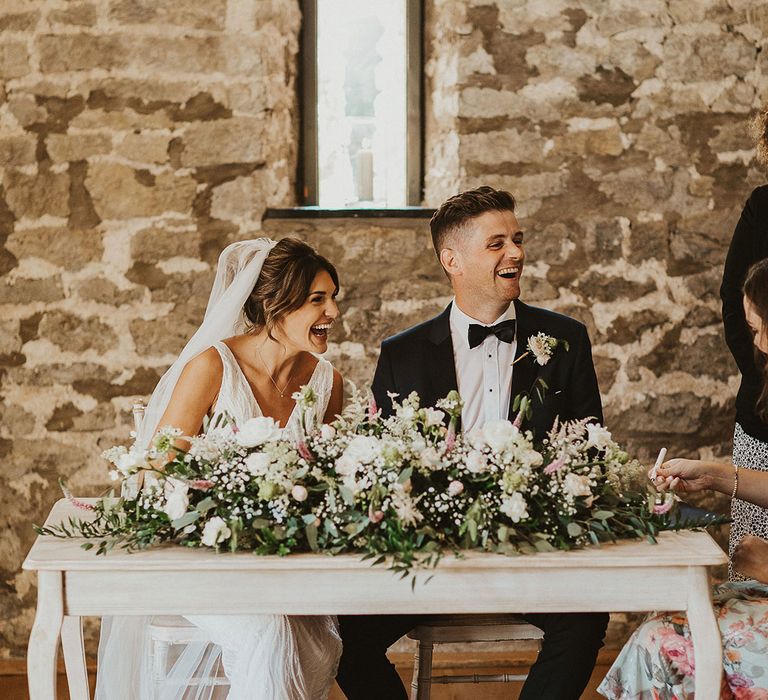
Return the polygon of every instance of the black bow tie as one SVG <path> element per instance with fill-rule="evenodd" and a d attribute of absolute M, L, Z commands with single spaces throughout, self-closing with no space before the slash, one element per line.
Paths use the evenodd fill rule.
<path fill-rule="evenodd" d="M 481 344 L 488 335 L 494 334 L 501 342 L 511 343 L 515 339 L 516 321 L 513 319 L 509 319 L 492 326 L 485 326 L 474 324 L 469 324 L 468 337 L 469 347 L 473 348 Z"/>

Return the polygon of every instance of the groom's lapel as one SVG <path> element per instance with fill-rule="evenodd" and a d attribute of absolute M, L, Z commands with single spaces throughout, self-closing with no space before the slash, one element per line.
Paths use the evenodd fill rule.
<path fill-rule="evenodd" d="M 508 414 L 509 420 L 514 420 L 516 415 L 512 408 L 515 397 L 522 392 L 529 392 L 537 376 L 540 367 L 530 355 L 515 364 L 513 370 L 509 410 Z M 517 299 L 515 303 L 516 321 L 516 345 L 515 361 L 527 352 L 528 338 L 544 329 L 537 323 L 531 308 Z"/>
<path fill-rule="evenodd" d="M 434 405 L 435 401 L 446 396 L 451 391 L 457 389 L 458 385 L 450 329 L 450 315 L 451 305 L 449 305 L 444 312 L 433 320 L 429 336 L 432 346 L 432 355 L 424 358 L 428 368 L 428 372 L 433 395 L 428 403 L 422 396 L 423 405 Z"/>

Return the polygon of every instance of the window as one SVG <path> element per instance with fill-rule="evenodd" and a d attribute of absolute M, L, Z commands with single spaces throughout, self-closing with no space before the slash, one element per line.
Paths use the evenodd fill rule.
<path fill-rule="evenodd" d="M 421 204 L 421 0 L 304 0 L 302 39 L 302 150 L 300 202 L 304 205 L 318 205 L 323 208 L 395 208 Z"/>

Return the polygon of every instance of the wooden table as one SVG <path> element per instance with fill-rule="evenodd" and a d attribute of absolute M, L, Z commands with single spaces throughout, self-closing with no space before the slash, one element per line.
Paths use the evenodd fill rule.
<path fill-rule="evenodd" d="M 178 614 L 279 613 L 285 614 L 472 613 L 686 610 L 696 658 L 696 700 L 716 700 L 719 696 L 722 662 L 720 633 L 712 610 L 708 568 L 726 562 L 725 554 L 705 532 L 662 533 L 657 545 L 634 541 L 564 553 L 512 557 L 470 551 L 463 558 L 445 557 L 428 583 L 412 587 L 381 566 L 373 567 L 356 555 L 329 556 L 303 553 L 286 557 L 227 554 L 169 546 L 132 554 L 116 551 L 101 557 L 80 548 L 81 541 L 38 536 L 22 568 L 38 572 L 38 605 L 28 649 L 28 677 L 31 700 L 55 699 L 56 658 L 61 637 L 72 700 L 85 700 L 89 697 L 82 639 L 81 616 Z M 71 515 L 84 515 L 63 499 L 55 504 L 46 524 L 54 524 Z"/>

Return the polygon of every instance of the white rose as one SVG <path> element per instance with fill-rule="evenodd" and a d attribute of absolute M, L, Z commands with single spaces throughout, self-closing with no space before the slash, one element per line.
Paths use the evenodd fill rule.
<path fill-rule="evenodd" d="M 370 436 L 356 436 L 351 441 L 345 450 L 343 455 L 360 463 L 372 462 L 378 457 L 381 451 L 381 446 L 380 442 L 377 438 Z"/>
<path fill-rule="evenodd" d="M 336 429 L 332 425 L 328 424 L 323 424 L 320 429 L 320 433 L 321 439 L 325 441 L 330 440 L 334 438 L 336 434 Z"/>
<path fill-rule="evenodd" d="M 579 475 L 572 473 L 568 473 L 565 477 L 563 483 L 564 489 L 574 497 L 583 496 L 592 496 L 589 482 L 589 477 L 584 475 Z"/>
<path fill-rule="evenodd" d="M 205 546 L 213 547 L 230 537 L 231 532 L 226 523 L 221 517 L 215 516 L 208 520 L 205 524 L 201 541 Z"/>
<path fill-rule="evenodd" d="M 297 484 L 292 488 L 291 492 L 291 496 L 298 502 L 302 502 L 306 500 L 308 496 L 308 491 L 304 486 Z"/>
<path fill-rule="evenodd" d="M 523 496 L 518 491 L 510 496 L 503 499 L 500 509 L 502 513 L 511 519 L 515 524 L 528 517 L 527 505 Z"/>
<path fill-rule="evenodd" d="M 511 445 L 513 439 L 518 432 L 511 422 L 506 420 L 495 420 L 487 422 L 483 427 L 482 432 L 483 438 L 485 442 L 493 451 L 498 452 L 503 450 Z"/>
<path fill-rule="evenodd" d="M 247 456 L 244 462 L 247 469 L 251 475 L 257 476 L 265 474 L 268 469 L 271 462 L 270 456 L 264 453 L 254 453 Z"/>
<path fill-rule="evenodd" d="M 551 338 L 542 333 L 540 333 L 535 336 L 529 338 L 528 345 L 529 348 L 534 355 L 536 361 L 539 365 L 543 366 L 547 364 L 551 358 L 552 352 Z"/>
<path fill-rule="evenodd" d="M 466 468 L 472 473 L 476 474 L 486 472 L 488 469 L 488 463 L 484 454 L 476 450 L 472 450 L 468 455 L 466 461 Z"/>
<path fill-rule="evenodd" d="M 172 521 L 182 517 L 187 511 L 189 505 L 189 501 L 186 490 L 177 489 L 170 494 L 167 498 L 164 506 L 163 511 L 168 517 Z"/>
<path fill-rule="evenodd" d="M 610 446 L 612 439 L 611 433 L 604 427 L 597 423 L 591 423 L 586 426 L 588 436 L 587 447 L 594 447 L 599 450 L 603 450 Z"/>
<path fill-rule="evenodd" d="M 262 416 L 250 419 L 242 425 L 237 433 L 237 440 L 240 445 L 247 447 L 255 447 L 267 441 L 279 439 L 281 436 L 281 430 L 278 423 L 272 418 Z"/>
<path fill-rule="evenodd" d="M 460 494 L 464 491 L 464 486 L 462 482 L 455 480 L 449 483 L 447 491 L 450 496 L 454 497 Z"/>
<path fill-rule="evenodd" d="M 352 476 L 356 473 L 358 466 L 358 462 L 345 454 L 343 454 L 336 460 L 335 469 L 338 474 L 345 477 Z"/>
<path fill-rule="evenodd" d="M 443 411 L 437 409 L 431 408 L 425 408 L 425 422 L 427 427 L 442 425 L 445 415 Z"/>
<path fill-rule="evenodd" d="M 440 467 L 441 463 L 441 457 L 438 451 L 433 447 L 428 447 L 420 451 L 420 460 L 422 465 L 430 469 L 435 469 Z"/>

